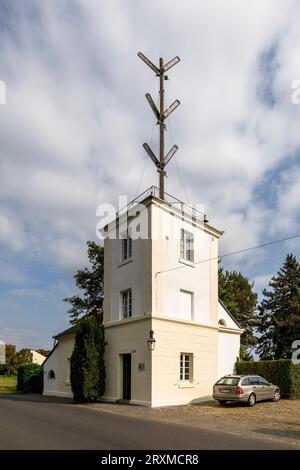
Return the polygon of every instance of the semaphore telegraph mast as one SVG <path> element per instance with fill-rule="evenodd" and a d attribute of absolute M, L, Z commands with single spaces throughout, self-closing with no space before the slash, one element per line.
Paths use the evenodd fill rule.
<path fill-rule="evenodd" d="M 178 149 L 178 145 L 174 145 L 165 156 L 164 143 L 164 135 L 166 128 L 165 121 L 168 116 L 179 106 L 180 102 L 179 100 L 175 100 L 165 111 L 164 106 L 164 80 L 169 79 L 165 74 L 168 70 L 179 62 L 180 58 L 177 56 L 169 62 L 165 64 L 163 58 L 159 58 L 159 68 L 154 64 L 142 53 L 138 51 L 138 56 L 153 70 L 160 81 L 160 87 L 159 96 L 160 100 L 159 111 L 157 108 L 150 94 L 146 93 L 146 98 L 157 119 L 157 123 L 159 126 L 159 135 L 160 151 L 159 160 L 146 142 L 142 145 L 157 168 L 159 175 L 159 195 L 162 200 L 164 200 L 164 179 L 166 175 L 165 168 Z"/>

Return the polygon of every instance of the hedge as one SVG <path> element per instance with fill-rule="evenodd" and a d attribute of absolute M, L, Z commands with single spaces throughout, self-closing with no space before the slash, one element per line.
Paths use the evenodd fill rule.
<path fill-rule="evenodd" d="M 300 398 L 300 364 L 295 364 L 289 359 L 282 359 L 280 360 L 252 361 L 240 361 L 236 363 L 236 370 L 238 374 L 243 375 L 255 374 L 263 377 L 270 382 L 279 386 L 283 397 L 292 398 Z"/>
<path fill-rule="evenodd" d="M 105 377 L 106 379 L 104 360 L 105 345 L 104 328 L 97 318 L 90 316 L 82 319 L 77 323 L 74 349 L 71 358 L 71 384 L 75 402 L 88 402 L 96 400 L 104 394 L 105 388 Z"/>
<path fill-rule="evenodd" d="M 26 364 L 22 364 L 18 367 L 17 378 L 17 390 L 23 393 L 29 393 L 33 391 L 33 377 L 39 375 L 41 370 L 41 366 L 37 364 L 31 363 L 24 363 Z"/>

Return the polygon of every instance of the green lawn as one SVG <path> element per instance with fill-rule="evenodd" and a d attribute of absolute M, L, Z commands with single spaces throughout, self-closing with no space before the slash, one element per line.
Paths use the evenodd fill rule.
<path fill-rule="evenodd" d="M 11 394 L 16 393 L 17 377 L 15 376 L 8 376 L 0 375 L 0 395 L 3 394 Z"/>

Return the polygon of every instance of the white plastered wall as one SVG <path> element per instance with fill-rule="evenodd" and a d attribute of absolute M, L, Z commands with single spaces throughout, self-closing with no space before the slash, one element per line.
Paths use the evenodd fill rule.
<path fill-rule="evenodd" d="M 212 285 L 212 278 L 217 267 L 217 259 L 210 262 L 197 263 L 202 260 L 207 260 L 211 257 L 212 249 L 210 245 L 214 244 L 213 252 L 217 252 L 218 239 L 204 231 L 203 227 L 189 222 L 180 218 L 174 211 L 174 215 L 168 210 L 153 203 L 151 207 L 152 221 L 152 274 L 153 283 L 152 298 L 152 314 L 181 319 L 180 302 L 180 290 L 193 293 L 193 321 L 207 324 L 216 323 L 217 318 L 216 303 L 212 302 L 212 297 L 217 297 L 217 285 Z M 180 259 L 180 232 L 182 228 L 194 234 L 194 260 L 196 264 L 192 264 Z"/>
<path fill-rule="evenodd" d="M 225 321 L 225 326 L 219 325 L 218 344 L 218 376 L 219 378 L 225 375 L 234 373 L 236 360 L 239 355 L 240 345 L 240 336 L 243 330 L 240 329 L 236 323 L 227 312 L 221 303 L 219 301 L 218 308 L 218 320 L 222 320 Z"/>
<path fill-rule="evenodd" d="M 71 386 L 69 372 L 70 374 L 70 365 L 69 360 L 74 348 L 74 334 L 59 337 L 59 341 L 57 346 L 50 356 L 45 362 L 43 367 L 44 371 L 44 389 L 43 394 L 47 396 L 73 397 Z M 55 374 L 55 379 L 49 379 L 49 370 L 53 370 Z"/>

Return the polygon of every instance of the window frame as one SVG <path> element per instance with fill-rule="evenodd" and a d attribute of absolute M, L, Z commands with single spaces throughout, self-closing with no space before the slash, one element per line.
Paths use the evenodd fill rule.
<path fill-rule="evenodd" d="M 250 383 L 251 387 L 253 385 L 257 386 L 260 385 L 259 380 L 259 376 L 251 376 L 250 379 Z"/>
<path fill-rule="evenodd" d="M 132 259 L 133 255 L 132 239 L 129 235 L 128 230 L 121 238 L 121 263 L 126 262 Z"/>
<path fill-rule="evenodd" d="M 241 382 L 241 386 L 248 386 L 252 385 L 250 383 L 250 377 L 244 377 Z M 247 383 L 243 383 L 246 381 L 247 381 Z"/>
<path fill-rule="evenodd" d="M 180 232 L 180 259 L 181 259 L 188 262 L 193 264 L 194 262 L 194 233 L 187 230 L 181 227 Z"/>
<path fill-rule="evenodd" d="M 130 288 L 127 289 L 120 292 L 121 298 L 121 319 L 123 320 L 128 319 L 132 317 L 132 289 Z M 125 313 L 124 307 L 125 301 L 124 303 L 125 297 L 126 296 L 127 298 L 126 302 L 127 304 L 126 311 Z"/>
<path fill-rule="evenodd" d="M 192 383 L 193 381 L 193 353 L 180 352 L 180 362 L 179 375 L 180 383 Z M 188 374 L 188 378 L 186 378 L 187 373 Z M 186 359 L 188 356 L 188 362 Z M 188 372 L 185 371 L 188 369 Z M 188 367 L 187 365 L 187 361 L 188 363 Z"/>
<path fill-rule="evenodd" d="M 259 382 L 260 382 L 259 385 L 267 386 L 271 385 L 270 384 L 267 380 L 260 376 L 258 376 Z"/>

